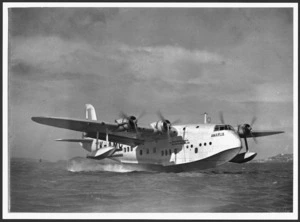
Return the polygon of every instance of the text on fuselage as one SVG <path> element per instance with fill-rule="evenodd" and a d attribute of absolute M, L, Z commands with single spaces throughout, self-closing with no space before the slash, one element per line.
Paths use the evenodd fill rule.
<path fill-rule="evenodd" d="M 224 132 L 220 132 L 218 133 L 212 134 L 211 137 L 224 136 Z"/>

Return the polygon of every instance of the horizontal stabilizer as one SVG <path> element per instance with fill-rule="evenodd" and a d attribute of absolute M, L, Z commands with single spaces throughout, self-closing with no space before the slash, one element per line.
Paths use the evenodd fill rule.
<path fill-rule="evenodd" d="M 92 143 L 93 141 L 93 139 L 56 139 L 56 141 L 69 142 L 73 142 L 88 143 Z"/>

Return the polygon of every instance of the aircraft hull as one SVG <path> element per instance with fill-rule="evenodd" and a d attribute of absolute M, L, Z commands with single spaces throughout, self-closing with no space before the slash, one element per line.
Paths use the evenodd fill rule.
<path fill-rule="evenodd" d="M 153 164 L 140 164 L 142 163 L 137 164 L 123 163 L 124 167 L 128 168 L 132 170 L 141 171 L 148 171 L 169 172 L 180 172 L 191 171 L 202 170 L 216 167 L 230 161 L 232 159 L 240 152 L 241 148 L 242 147 L 238 147 L 234 148 L 228 149 L 217 154 L 211 156 L 207 158 L 192 162 L 188 163 L 174 165 L 166 166 L 159 165 Z"/>

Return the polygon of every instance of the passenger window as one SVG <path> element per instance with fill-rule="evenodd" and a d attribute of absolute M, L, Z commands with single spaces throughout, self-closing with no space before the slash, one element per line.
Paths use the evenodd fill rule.
<path fill-rule="evenodd" d="M 191 148 L 193 148 L 193 145 L 191 145 Z"/>
<path fill-rule="evenodd" d="M 212 145 L 212 142 L 209 142 L 209 145 Z"/>
<path fill-rule="evenodd" d="M 169 153 L 170 156 L 172 152 L 170 148 Z"/>
<path fill-rule="evenodd" d="M 220 131 L 224 130 L 225 128 L 226 127 L 222 126 L 220 127 Z"/>
<path fill-rule="evenodd" d="M 164 156 L 164 151 L 161 151 L 161 155 Z"/>
<path fill-rule="evenodd" d="M 131 151 L 133 151 L 133 147 L 131 147 Z"/>
<path fill-rule="evenodd" d="M 129 152 L 130 151 L 128 146 L 127 151 Z"/>
<path fill-rule="evenodd" d="M 126 146 L 124 149 L 124 152 L 126 152 Z"/>
<path fill-rule="evenodd" d="M 199 146 L 201 147 L 202 145 L 200 142 Z"/>
<path fill-rule="evenodd" d="M 140 155 L 142 155 L 142 150 L 140 150 Z"/>
<path fill-rule="evenodd" d="M 206 143 L 204 143 L 204 146 L 206 146 Z"/>
<path fill-rule="evenodd" d="M 189 148 L 188 144 L 186 147 L 187 148 Z"/>
<path fill-rule="evenodd" d="M 168 155 L 168 151 L 166 149 L 165 151 L 165 155 L 167 156 Z"/>
<path fill-rule="evenodd" d="M 195 153 L 198 153 L 198 148 L 195 148 Z"/>

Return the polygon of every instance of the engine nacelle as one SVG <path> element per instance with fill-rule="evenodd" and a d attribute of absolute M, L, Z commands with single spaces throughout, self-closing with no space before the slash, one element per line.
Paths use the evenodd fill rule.
<path fill-rule="evenodd" d="M 127 118 L 121 118 L 114 121 L 118 124 L 118 129 L 120 130 L 124 130 L 135 129 L 137 126 L 137 118 L 135 116 L 131 116 Z"/>
<path fill-rule="evenodd" d="M 154 132 L 167 132 L 167 128 L 165 123 L 164 125 L 164 121 L 156 121 L 158 122 L 154 122 L 149 125 L 153 128 Z"/>
<path fill-rule="evenodd" d="M 154 122 L 150 124 L 150 125 L 156 134 L 157 133 L 169 133 L 170 136 L 177 136 L 178 134 L 177 130 L 173 127 L 172 127 L 170 122 L 167 120 L 163 120 L 165 121 L 159 120 L 161 121 Z M 169 131 L 168 129 L 169 127 Z"/>
<path fill-rule="evenodd" d="M 243 125 L 239 125 L 238 128 L 238 133 L 239 135 L 243 135 L 246 134 L 246 135 L 250 133 L 252 128 L 251 127 L 249 124 L 241 124 Z"/>
<path fill-rule="evenodd" d="M 125 118 L 120 118 L 122 119 L 118 119 L 114 121 L 117 123 L 119 131 L 120 130 L 128 130 L 130 127 L 129 120 Z"/>

